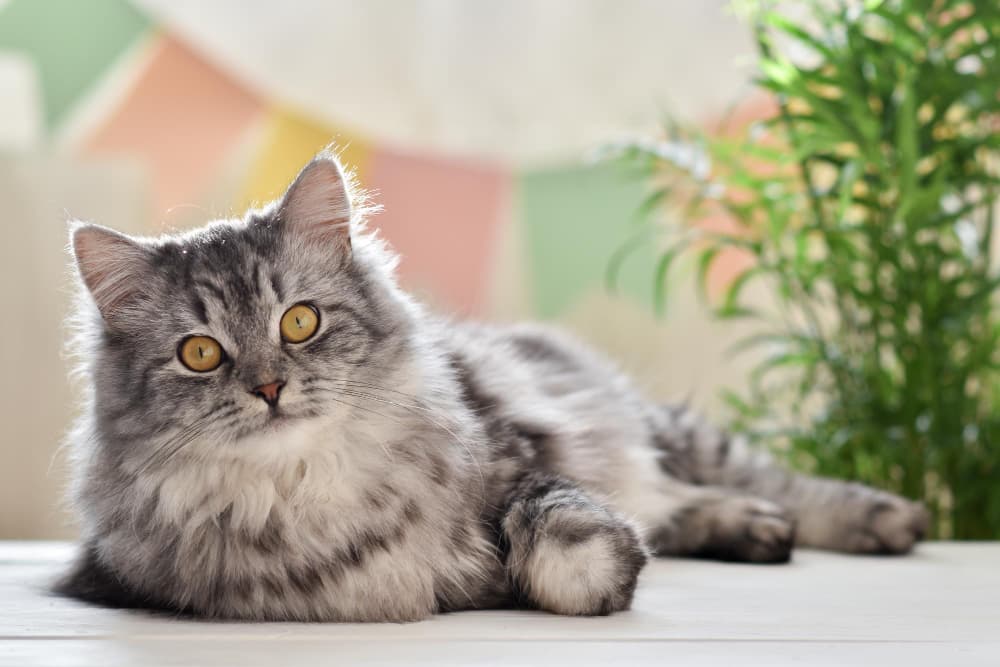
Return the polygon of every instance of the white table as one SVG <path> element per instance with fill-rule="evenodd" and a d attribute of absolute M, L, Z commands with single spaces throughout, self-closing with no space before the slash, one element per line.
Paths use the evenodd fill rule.
<path fill-rule="evenodd" d="M 1000 665 L 1000 543 L 929 543 L 905 558 L 851 557 L 806 551 L 797 552 L 790 566 L 757 566 L 660 559 L 644 570 L 633 611 L 603 618 L 563 618 L 542 613 L 513 611 L 459 613 L 407 625 L 305 624 L 243 624 L 181 620 L 90 607 L 47 595 L 43 588 L 68 559 L 73 549 L 64 543 L 0 543 L 0 665 L 92 665 L 106 667 L 121 665 L 436 665 L 501 664 L 575 665 L 789 665 Z"/>

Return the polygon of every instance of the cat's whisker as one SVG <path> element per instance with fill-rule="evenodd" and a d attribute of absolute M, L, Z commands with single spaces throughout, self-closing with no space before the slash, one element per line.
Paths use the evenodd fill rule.
<path fill-rule="evenodd" d="M 333 382 L 374 389 L 407 397 L 419 403 L 424 403 L 421 398 L 413 394 L 399 390 L 388 388 L 374 383 L 353 379 L 345 378 L 329 380 Z"/>
<path fill-rule="evenodd" d="M 217 413 L 220 408 L 230 408 L 222 415 L 223 419 L 231 417 L 240 412 L 240 408 L 234 407 L 236 401 L 226 401 L 196 418 L 155 451 L 144 461 L 140 465 L 133 475 L 140 476 L 152 469 L 164 467 L 180 452 L 206 432 L 212 424 L 205 423 L 208 420 L 215 420 L 219 418 Z"/>
<path fill-rule="evenodd" d="M 346 387 L 336 390 L 323 387 L 314 387 L 312 393 L 323 392 L 344 394 L 364 399 L 371 400 L 403 409 L 447 433 L 458 445 L 462 447 L 469 459 L 476 467 L 480 482 L 480 497 L 485 500 L 486 490 L 486 481 L 481 462 L 476 458 L 467 442 L 446 424 L 434 417 L 435 413 L 429 408 L 424 405 L 409 405 L 388 399 L 379 395 Z"/>
<path fill-rule="evenodd" d="M 330 396 L 329 399 L 346 406 L 371 413 L 386 419 L 394 421 L 401 424 L 402 422 L 377 411 L 345 401 L 335 396 Z M 378 443 L 389 460 L 394 462 L 395 459 L 388 447 L 382 442 L 378 440 Z"/>
<path fill-rule="evenodd" d="M 474 455 L 468 443 L 445 424 L 434 417 L 434 412 L 424 406 L 410 406 L 389 400 L 374 394 L 355 391 L 352 395 L 361 398 L 365 398 L 396 406 L 407 410 L 412 414 L 422 418 L 429 423 L 443 430 L 451 436 L 453 440 L 463 448 L 471 461 L 475 464 L 481 483 L 481 498 L 485 498 L 486 482 L 481 463 Z"/>

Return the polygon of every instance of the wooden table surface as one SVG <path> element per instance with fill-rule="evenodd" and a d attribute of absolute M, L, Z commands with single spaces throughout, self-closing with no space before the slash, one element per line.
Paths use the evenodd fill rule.
<path fill-rule="evenodd" d="M 603 618 L 566 618 L 525 611 L 470 612 L 439 616 L 425 622 L 410 624 L 262 624 L 203 622 L 92 608 L 48 595 L 44 587 L 72 555 L 72 546 L 61 543 L 0 542 L 0 665 L 97 665 L 104 667 L 123 665 L 439 665 L 503 664 L 544 665 L 789 665 L 1000 665 L 1000 543 L 929 543 L 905 558 L 850 557 L 810 551 L 797 551 L 792 565 L 759 566 L 658 559 L 643 572 L 633 611 Z"/>

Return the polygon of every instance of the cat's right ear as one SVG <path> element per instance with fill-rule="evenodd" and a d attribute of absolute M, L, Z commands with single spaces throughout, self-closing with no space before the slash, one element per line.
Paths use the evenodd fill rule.
<path fill-rule="evenodd" d="M 70 228 L 71 245 L 77 268 L 84 284 L 92 296 L 103 318 L 110 324 L 114 324 L 120 311 L 138 296 L 145 276 L 150 272 L 149 251 L 139 243 L 120 233 L 97 225 L 74 223 Z"/>

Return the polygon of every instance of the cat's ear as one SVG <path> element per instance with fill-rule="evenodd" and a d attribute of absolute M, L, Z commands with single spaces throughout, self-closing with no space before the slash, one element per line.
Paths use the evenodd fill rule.
<path fill-rule="evenodd" d="M 95 225 L 75 223 L 71 228 L 71 245 L 80 277 L 93 298 L 104 319 L 110 324 L 114 323 L 121 310 L 139 296 L 140 290 L 151 270 L 149 250 L 130 238 L 113 230 Z"/>
<path fill-rule="evenodd" d="M 342 167 L 332 154 L 322 153 L 304 167 L 286 193 L 279 207 L 279 217 L 288 228 L 309 241 L 350 252 L 351 245 L 350 226 L 352 211 L 349 187 Z"/>

